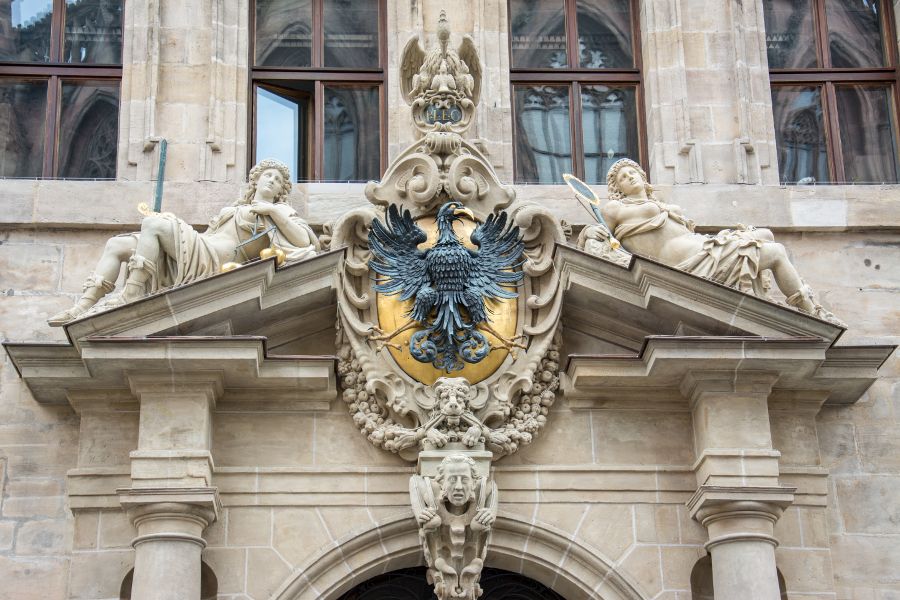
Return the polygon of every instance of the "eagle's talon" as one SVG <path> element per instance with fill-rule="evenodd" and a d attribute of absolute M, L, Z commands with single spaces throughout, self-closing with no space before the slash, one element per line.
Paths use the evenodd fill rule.
<path fill-rule="evenodd" d="M 386 341 L 381 341 L 376 344 L 376 352 L 380 352 L 382 350 L 386 347 L 394 348 L 399 351 L 402 350 L 402 346 L 398 344 L 392 342 Z"/>

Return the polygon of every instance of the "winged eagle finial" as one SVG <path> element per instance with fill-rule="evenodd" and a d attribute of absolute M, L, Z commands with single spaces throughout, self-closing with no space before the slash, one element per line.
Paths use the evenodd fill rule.
<path fill-rule="evenodd" d="M 428 51 L 423 49 L 418 36 L 414 36 L 407 42 L 401 55 L 400 76 L 401 90 L 405 101 L 412 105 L 419 101 L 431 103 L 436 100 L 458 104 L 470 103 L 474 107 L 480 98 L 482 68 L 474 42 L 470 36 L 464 36 L 460 45 L 456 51 L 449 48 L 451 34 L 446 12 L 442 10 L 439 17 L 437 30 L 438 46 Z M 453 84 L 448 83 L 452 78 Z"/>

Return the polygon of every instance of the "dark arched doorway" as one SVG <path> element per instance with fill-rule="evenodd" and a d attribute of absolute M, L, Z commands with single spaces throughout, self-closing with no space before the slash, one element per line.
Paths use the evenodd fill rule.
<path fill-rule="evenodd" d="M 426 581 L 426 567 L 416 567 L 394 571 L 372 578 L 341 596 L 340 600 L 436 600 L 431 588 Z M 481 578 L 481 585 L 484 593 L 478 600 L 567 600 L 545 586 L 522 575 L 498 569 L 484 568 Z"/>

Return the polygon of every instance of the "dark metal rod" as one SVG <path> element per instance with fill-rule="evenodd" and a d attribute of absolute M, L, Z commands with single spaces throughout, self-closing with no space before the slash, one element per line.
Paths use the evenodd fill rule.
<path fill-rule="evenodd" d="M 158 173 L 155 191 L 154 205 L 153 210 L 157 213 L 161 212 L 161 207 L 167 155 L 167 140 L 164 138 L 160 140 L 160 153 L 159 158 Z"/>

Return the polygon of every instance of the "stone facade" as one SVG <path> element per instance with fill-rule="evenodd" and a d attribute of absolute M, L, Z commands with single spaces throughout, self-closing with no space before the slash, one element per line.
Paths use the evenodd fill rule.
<path fill-rule="evenodd" d="M 210 321 L 208 335 L 266 335 L 268 354 L 290 355 L 296 362 L 277 373 L 256 340 L 244 340 L 208 356 L 193 355 L 174 314 L 191 320 L 191 298 L 181 295 L 176 307 L 150 305 L 126 324 L 98 320 L 97 333 L 172 336 L 152 348 L 83 344 L 95 361 L 140 360 L 152 371 L 175 355 L 200 366 L 167 382 L 143 378 L 119 365 L 116 383 L 53 396 L 60 382 L 40 384 L 40 355 L 26 366 L 4 354 L 0 379 L 0 598 L 118 599 L 131 572 L 185 587 L 158 590 L 159 598 L 198 598 L 214 589 L 220 598 L 337 598 L 352 585 L 392 569 L 422 564 L 421 548 L 406 489 L 413 466 L 368 444 L 347 414 L 326 361 L 300 359 L 332 352 L 335 312 L 322 278 L 332 264 L 269 272 L 260 266 L 240 277 L 206 282 L 193 288 L 214 298 L 203 311 L 234 311 L 235 319 Z M 900 597 L 900 366 L 895 353 L 883 363 L 871 388 L 845 403 L 807 389 L 794 393 L 745 373 L 726 381 L 686 379 L 668 391 L 608 398 L 600 388 L 576 384 L 578 364 L 567 371 L 573 387 L 556 403 L 546 429 L 535 442 L 493 465 L 501 502 L 486 565 L 525 574 L 569 598 L 653 598 L 683 600 L 702 596 L 708 542 L 729 534 L 723 523 L 778 540 L 773 556 L 789 599 L 876 600 Z M 882 346 L 900 343 L 900 186 L 779 187 L 760 1 L 712 4 L 698 0 L 641 0 L 640 13 L 650 176 L 659 197 L 682 206 L 704 231 L 744 222 L 772 228 L 824 305 L 849 325 L 836 346 Z M 152 196 L 160 137 L 169 140 L 165 208 L 199 227 L 240 194 L 248 165 L 248 4 L 244 2 L 127 2 L 117 182 L 3 181 L 0 185 L 0 339 L 13 342 L 64 343 L 91 332 L 47 328 L 45 318 L 71 305 L 110 234 L 137 229 L 140 216 L 134 205 Z M 482 101 L 471 135 L 486 150 L 502 181 L 511 182 L 513 170 L 506 1 L 455 2 L 450 24 L 455 34 L 472 33 L 485 73 Z M 387 133 L 391 159 L 413 140 L 411 111 L 401 97 L 397 62 L 408 37 L 421 30 L 432 40 L 441 3 L 387 1 Z M 634 347 L 637 324 L 592 310 L 598 297 L 573 294 L 563 316 L 566 354 L 601 354 Z M 363 184 L 295 184 L 291 204 L 317 229 L 365 203 Z M 519 199 L 535 201 L 577 228 L 589 219 L 565 186 L 514 186 Z M 717 485 L 797 488 L 751 499 L 719 498 L 702 487 L 720 475 Z M 739 501 L 765 504 L 756 525 L 727 520 Z M 226 358 L 235 372 L 266 381 L 247 385 L 196 375 L 220 370 Z M 168 573 L 164 563 L 177 554 L 193 571 Z M 652 333 L 690 335 L 691 322 Z M 156 538 L 159 523 L 183 536 L 177 540 Z M 769 543 L 744 550 L 764 563 Z M 874 379 L 880 351 L 858 377 Z M 239 302 L 258 302 L 260 317 Z M 726 360 L 727 351 L 715 348 L 708 355 Z M 145 498 L 133 490 L 143 480 Z M 179 488 L 178 498 L 159 491 Z"/>

